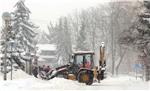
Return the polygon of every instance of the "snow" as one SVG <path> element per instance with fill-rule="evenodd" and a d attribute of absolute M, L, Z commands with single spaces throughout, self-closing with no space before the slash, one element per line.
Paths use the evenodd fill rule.
<path fill-rule="evenodd" d="M 52 44 L 37 44 L 36 46 L 38 47 L 37 56 L 39 56 L 38 61 L 40 62 L 48 62 L 49 60 L 49 64 L 50 63 L 55 60 L 56 60 L 56 53 L 55 55 L 56 49 L 56 45 Z M 45 64 L 46 64 L 47 63 L 45 63 Z"/>
<path fill-rule="evenodd" d="M 18 79 L 16 80 L 21 79 L 25 79 L 31 77 L 33 77 L 29 75 L 22 71 L 23 70 L 17 69 L 19 70 L 13 70 L 13 75 L 12 79 Z M 0 72 L 0 81 L 3 80 L 3 73 Z M 10 71 L 7 75 L 8 80 L 10 80 L 11 75 Z"/>
<path fill-rule="evenodd" d="M 4 55 L 0 53 L 0 58 L 4 56 Z"/>
<path fill-rule="evenodd" d="M 52 50 L 50 51 L 54 50 L 55 52 L 56 48 L 56 45 L 52 44 L 37 44 L 38 50 Z"/>
<path fill-rule="evenodd" d="M 135 80 L 137 79 L 135 77 L 122 75 L 117 77 L 108 77 L 108 78 L 104 80 L 99 83 L 96 82 L 94 83 L 90 86 L 88 86 L 83 83 L 79 83 L 76 81 L 69 80 L 61 78 L 55 78 L 47 81 L 32 77 L 33 76 L 29 76 L 20 70 L 19 70 L 14 73 L 16 77 L 14 77 L 12 81 L 10 80 L 5 81 L 1 80 L 0 81 L 0 91 L 11 91 L 9 90 L 18 91 L 34 91 L 53 90 L 51 89 L 56 90 L 149 90 L 150 84 L 150 82 L 145 82 L 140 79 Z M 0 73 L 0 78 L 2 77 Z"/>
<path fill-rule="evenodd" d="M 42 55 L 41 57 L 41 54 L 38 60 L 38 62 L 40 62 L 51 61 L 46 59 L 54 59 L 52 60 L 56 59 L 56 56 L 44 56 Z"/>
<path fill-rule="evenodd" d="M 94 52 L 92 51 L 74 51 L 74 54 L 80 54 L 89 53 L 93 53 L 94 55 Z"/>
<path fill-rule="evenodd" d="M 31 36 L 32 35 L 36 34 L 33 32 L 34 28 L 32 28 L 33 26 L 32 27 L 25 24 L 24 23 L 20 23 L 20 25 L 22 25 L 22 27 L 26 28 L 31 31 L 27 31 L 30 32 Z"/>

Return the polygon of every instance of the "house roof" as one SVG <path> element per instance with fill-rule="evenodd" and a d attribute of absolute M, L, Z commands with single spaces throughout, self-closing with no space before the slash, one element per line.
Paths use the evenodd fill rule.
<path fill-rule="evenodd" d="M 48 50 L 55 51 L 56 49 L 56 45 L 52 44 L 37 44 L 38 50 Z"/>
<path fill-rule="evenodd" d="M 74 51 L 73 54 L 94 54 L 94 51 Z"/>

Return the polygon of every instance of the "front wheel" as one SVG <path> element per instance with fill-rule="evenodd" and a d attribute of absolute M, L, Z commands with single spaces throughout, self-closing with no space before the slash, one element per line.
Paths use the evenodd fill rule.
<path fill-rule="evenodd" d="M 93 81 L 94 80 L 91 80 L 87 82 L 86 85 L 92 85 Z"/>
<path fill-rule="evenodd" d="M 94 76 L 92 71 L 88 70 L 83 70 L 79 71 L 79 72 L 77 76 L 77 80 L 82 83 L 86 83 L 86 85 L 91 85 L 93 82 L 93 78 Z"/>

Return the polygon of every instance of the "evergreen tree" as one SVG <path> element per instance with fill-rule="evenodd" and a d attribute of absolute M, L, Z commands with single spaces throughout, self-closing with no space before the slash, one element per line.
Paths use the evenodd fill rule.
<path fill-rule="evenodd" d="M 36 34 L 34 30 L 38 29 L 37 28 L 31 21 L 30 23 L 30 13 L 31 13 L 29 9 L 25 6 L 24 1 L 25 0 L 22 0 L 18 1 L 14 7 L 17 9 L 13 12 L 12 11 L 13 22 L 12 27 L 15 34 L 15 38 L 16 44 L 17 45 L 16 48 L 17 51 L 25 51 L 25 53 L 30 53 L 35 51 L 35 42 L 36 42 L 34 38 L 35 38 Z"/>
<path fill-rule="evenodd" d="M 16 3 L 15 8 L 16 8 L 14 12 L 11 12 L 11 19 L 10 24 L 11 24 L 7 29 L 3 28 L 1 32 L 2 32 L 1 39 L 5 38 L 7 40 L 3 40 L 6 42 L 2 45 L 7 45 L 7 49 L 6 46 L 3 46 L 1 51 L 4 55 L 4 50 L 6 49 L 7 54 L 6 54 L 8 62 L 17 63 L 22 70 L 25 70 L 25 62 L 27 65 L 27 61 L 31 63 L 31 53 L 35 53 L 35 45 L 37 41 L 35 39 L 37 33 L 33 32 L 38 28 L 31 22 L 30 21 L 30 17 L 29 17 L 31 12 L 29 10 L 25 5 L 24 2 L 24 0 L 21 0 Z M 27 67 L 26 68 L 27 70 Z"/>
<path fill-rule="evenodd" d="M 0 51 L 1 59 L 0 60 L 4 61 L 2 62 L 3 66 L 5 62 L 6 64 L 4 65 L 9 66 L 10 66 L 10 65 L 13 61 L 12 60 L 11 55 L 13 52 L 13 48 L 11 47 L 15 45 L 13 45 L 14 40 L 13 42 L 14 38 L 14 32 L 12 31 L 11 20 L 11 19 L 3 22 L 5 22 L 5 23 L 2 28 L 0 32 L 1 32 L 0 37 L 0 41 L 1 45 L 0 46 L 1 46 Z M 11 17 L 10 13 L 6 13 L 10 15 L 10 19 Z"/>

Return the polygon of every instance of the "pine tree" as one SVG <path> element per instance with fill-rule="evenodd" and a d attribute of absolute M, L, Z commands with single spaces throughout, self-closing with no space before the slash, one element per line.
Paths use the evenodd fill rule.
<path fill-rule="evenodd" d="M 15 34 L 15 41 L 17 42 L 16 45 L 17 45 L 16 50 L 19 51 L 25 51 L 25 53 L 30 53 L 35 51 L 35 39 L 34 39 L 36 35 L 35 31 L 33 31 L 37 29 L 37 27 L 31 22 L 30 21 L 30 13 L 31 13 L 29 9 L 25 6 L 24 1 L 25 0 L 22 0 L 18 1 L 14 7 L 17 9 L 13 12 L 12 11 L 13 21 L 13 25 L 12 23 L 13 30 Z"/>
<path fill-rule="evenodd" d="M 13 62 L 17 63 L 22 70 L 26 70 L 26 73 L 27 71 L 27 62 L 30 62 L 30 68 L 31 66 L 31 62 L 32 60 L 31 53 L 36 53 L 35 46 L 37 42 L 35 39 L 37 33 L 35 33 L 35 30 L 39 27 L 35 26 L 31 21 L 30 23 L 30 13 L 31 13 L 29 9 L 25 6 L 24 1 L 25 0 L 21 0 L 19 1 L 18 1 L 14 7 L 15 7 L 15 11 L 13 12 L 11 12 L 11 26 L 10 30 L 11 28 L 10 35 L 8 32 L 9 39 L 7 39 L 13 41 L 13 45 L 8 45 L 7 49 L 12 49 L 10 50 L 14 52 L 11 52 L 11 54 L 10 61 Z M 29 72 L 30 75 L 31 73 L 31 71 L 28 70 Z M 26 67 L 26 69 L 24 68 Z M 26 66 L 25 65 L 26 63 Z"/>
<path fill-rule="evenodd" d="M 14 34 L 12 30 L 11 21 L 12 20 L 3 21 L 5 22 L 5 23 L 2 28 L 0 32 L 1 33 L 0 36 L 0 47 L 1 45 L 0 51 L 1 59 L 0 60 L 3 62 L 1 62 L 3 65 L 10 66 L 10 65 L 12 62 L 11 54 L 13 53 L 12 50 L 13 52 L 12 45 L 13 47 Z M 7 13 L 8 14 L 10 15 L 11 14 Z"/>

